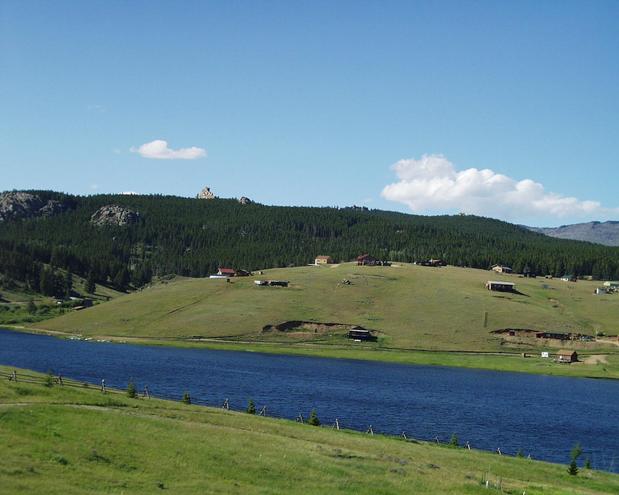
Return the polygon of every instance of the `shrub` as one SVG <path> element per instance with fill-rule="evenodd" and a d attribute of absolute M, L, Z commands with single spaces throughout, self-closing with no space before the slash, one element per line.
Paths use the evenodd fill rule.
<path fill-rule="evenodd" d="M 459 441 L 458 436 L 454 433 L 453 433 L 450 440 L 450 446 L 454 447 L 458 447 L 459 445 Z"/>
<path fill-rule="evenodd" d="M 186 404 L 191 404 L 191 398 L 189 392 L 184 392 L 182 399 L 182 402 Z"/>
<path fill-rule="evenodd" d="M 67 465 L 69 462 L 66 458 L 59 454 L 53 454 L 51 458 L 54 461 L 62 465 Z"/>
<path fill-rule="evenodd" d="M 578 474 L 578 469 L 577 460 L 582 454 L 582 448 L 580 443 L 576 443 L 572 449 L 570 454 L 571 458 L 571 462 L 568 466 L 568 473 L 574 476 Z"/>
<path fill-rule="evenodd" d="M 250 399 L 248 403 L 247 410 L 245 411 L 249 414 L 251 414 L 255 415 L 256 413 L 256 409 L 254 401 Z"/>
<path fill-rule="evenodd" d="M 568 466 L 568 470 L 567 471 L 569 474 L 574 476 L 578 474 L 578 467 L 575 459 L 572 459 L 572 460 Z"/>
<path fill-rule="evenodd" d="M 591 461 L 589 457 L 587 457 L 584 464 L 585 469 L 592 469 Z"/>
<path fill-rule="evenodd" d="M 320 426 L 320 421 L 317 415 L 316 410 L 312 410 L 310 414 L 310 416 L 307 422 L 309 425 L 316 426 Z"/>
<path fill-rule="evenodd" d="M 137 389 L 133 381 L 131 381 L 128 383 L 127 390 L 127 396 L 130 398 L 136 398 L 137 396 Z"/>
<path fill-rule="evenodd" d="M 52 371 L 48 372 L 44 380 L 44 385 L 47 387 L 52 387 L 53 385 L 53 376 L 51 372 Z"/>
<path fill-rule="evenodd" d="M 27 308 L 28 313 L 33 314 L 35 313 L 37 309 L 36 305 L 33 300 L 34 299 L 31 299 L 28 301 Z"/>

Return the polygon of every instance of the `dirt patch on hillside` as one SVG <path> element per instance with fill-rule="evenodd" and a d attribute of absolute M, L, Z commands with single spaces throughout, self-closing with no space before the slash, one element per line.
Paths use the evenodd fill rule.
<path fill-rule="evenodd" d="M 591 355 L 582 360 L 584 364 L 592 365 L 601 364 L 608 364 L 607 357 L 607 355 Z"/>
<path fill-rule="evenodd" d="M 309 333 L 320 334 L 330 332 L 347 332 L 353 329 L 364 330 L 364 328 L 357 325 L 340 323 L 324 322 L 316 322 L 293 320 L 274 325 L 267 325 L 262 328 L 262 333 L 275 332 Z"/>

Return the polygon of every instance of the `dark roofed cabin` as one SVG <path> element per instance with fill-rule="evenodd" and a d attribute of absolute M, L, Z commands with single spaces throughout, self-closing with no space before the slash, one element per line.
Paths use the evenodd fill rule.
<path fill-rule="evenodd" d="M 371 331 L 360 328 L 354 328 L 348 331 L 348 338 L 350 339 L 366 341 L 375 341 L 378 339 L 371 332 Z"/>
<path fill-rule="evenodd" d="M 488 281 L 485 285 L 487 289 L 492 291 L 509 292 L 515 292 L 515 285 L 514 283 L 499 281 Z"/>
<path fill-rule="evenodd" d="M 557 354 L 557 361 L 561 363 L 569 363 L 576 362 L 578 361 L 578 357 L 576 352 L 571 350 L 560 350 Z"/>

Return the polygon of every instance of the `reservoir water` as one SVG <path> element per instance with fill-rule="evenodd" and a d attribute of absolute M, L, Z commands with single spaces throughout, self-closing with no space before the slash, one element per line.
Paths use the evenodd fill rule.
<path fill-rule="evenodd" d="M 472 447 L 514 455 L 519 450 L 535 459 L 568 463 L 570 449 L 579 441 L 595 468 L 619 472 L 619 381 L 560 377 L 430 366 L 418 366 L 351 360 L 261 354 L 257 353 L 143 346 L 60 339 L 48 336 L 20 333 L 0 329 L 0 364 L 57 374 L 98 385 L 103 377 L 109 387 L 125 388 L 132 379 L 141 391 L 146 384 L 153 395 L 178 400 L 188 390 L 194 403 L 218 406 L 228 397 L 231 409 L 243 410 L 251 397 L 259 410 L 265 405 L 269 416 L 293 419 L 301 413 L 305 418 L 313 408 L 325 426 L 338 419 L 342 427 L 365 431 L 371 424 L 375 433 L 401 434 L 404 430 L 409 437 L 447 442 L 454 432 L 462 443 L 469 442 Z"/>

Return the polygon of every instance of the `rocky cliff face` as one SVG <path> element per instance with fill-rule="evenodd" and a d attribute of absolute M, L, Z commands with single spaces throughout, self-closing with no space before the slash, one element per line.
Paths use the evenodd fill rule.
<path fill-rule="evenodd" d="M 134 224 L 138 222 L 140 218 L 139 213 L 128 208 L 117 205 L 107 205 L 100 208 L 92 215 L 90 220 L 91 224 L 101 227 L 102 226 L 125 226 Z"/>
<path fill-rule="evenodd" d="M 204 187 L 201 192 L 197 194 L 196 198 L 199 199 L 214 199 L 215 197 L 214 193 L 211 191 L 209 187 Z"/>
<path fill-rule="evenodd" d="M 66 211 L 67 207 L 59 201 L 52 200 L 44 201 L 37 195 L 23 192 L 7 192 L 0 195 L 0 222 L 5 221 L 42 216 L 49 216 Z"/>

